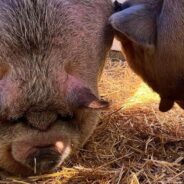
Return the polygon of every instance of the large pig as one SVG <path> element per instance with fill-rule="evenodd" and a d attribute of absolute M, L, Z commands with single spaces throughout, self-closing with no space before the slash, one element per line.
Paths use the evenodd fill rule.
<path fill-rule="evenodd" d="M 184 6 L 183 1 L 169 0 L 126 0 L 122 4 L 115 2 L 116 13 L 111 16 L 110 21 L 116 32 L 117 37 L 121 41 L 123 50 L 132 69 L 146 81 L 155 91 L 159 93 L 161 98 L 160 107 L 160 111 L 167 111 L 173 107 L 175 101 L 184 109 L 184 33 Z"/>
<path fill-rule="evenodd" d="M 108 107 L 108 103 L 98 98 L 98 92 L 97 83 L 100 77 L 107 52 L 110 48 L 113 37 L 111 27 L 108 23 L 108 19 L 112 13 L 113 9 L 111 0 L 20 0 L 0 0 L 0 117 L 1 121 L 0 128 L 0 168 L 14 174 L 26 175 L 46 172 L 58 166 L 72 153 L 85 143 L 93 131 L 98 121 L 98 110 Z"/>

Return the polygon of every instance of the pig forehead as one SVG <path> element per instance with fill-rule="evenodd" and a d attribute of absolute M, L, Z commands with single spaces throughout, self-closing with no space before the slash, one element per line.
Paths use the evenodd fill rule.
<path fill-rule="evenodd" d="M 66 0 L 68 1 L 55 0 L 51 1 L 47 0 L 41 0 L 34 5 L 27 0 L 16 0 L 12 1 L 10 0 L 4 1 L 0 0 L 0 32 L 1 44 L 10 50 L 20 54 L 27 54 L 31 55 L 33 53 L 45 55 L 45 51 L 47 54 L 51 49 L 59 47 L 61 49 L 66 52 L 68 48 L 73 50 L 78 49 L 92 48 L 92 45 L 97 44 L 94 42 L 99 40 L 99 36 L 103 34 L 104 22 L 108 18 L 109 14 L 105 7 L 99 14 L 98 6 L 93 4 L 101 5 L 99 4 L 109 4 L 108 1 L 105 3 L 105 0 L 100 3 L 96 0 L 83 2 L 84 1 Z"/>

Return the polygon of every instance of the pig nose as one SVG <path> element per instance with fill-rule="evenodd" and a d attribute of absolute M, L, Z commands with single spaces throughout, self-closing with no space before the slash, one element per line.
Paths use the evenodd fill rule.
<path fill-rule="evenodd" d="M 32 168 L 33 171 L 34 169 L 34 174 L 39 174 L 44 173 L 50 171 L 56 167 L 60 162 L 61 158 L 61 154 L 57 151 L 51 147 L 45 147 L 43 148 L 38 148 L 35 152 L 31 154 L 27 160 L 27 165 Z"/>
<path fill-rule="evenodd" d="M 29 124 L 35 128 L 40 130 L 43 131 L 47 130 L 51 124 L 55 122 L 56 121 L 58 116 L 57 113 L 52 112 L 50 111 L 34 112 L 30 111 L 32 112 L 27 112 L 26 117 L 28 121 Z"/>

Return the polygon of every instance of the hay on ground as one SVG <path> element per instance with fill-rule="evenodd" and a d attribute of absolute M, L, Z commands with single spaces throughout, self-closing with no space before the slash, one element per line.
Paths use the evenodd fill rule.
<path fill-rule="evenodd" d="M 102 113 L 101 121 L 95 132 L 83 149 L 68 163 L 65 164 L 64 168 L 56 173 L 47 175 L 31 177 L 27 179 L 15 179 L 10 178 L 0 182 L 1 183 L 20 183 L 24 184 L 31 183 L 42 183 L 49 184 L 54 183 L 59 184 L 63 184 L 67 183 L 72 184 L 144 184 L 184 184 L 184 112 L 177 106 L 167 113 L 162 113 L 158 111 L 158 105 L 159 99 L 158 95 L 152 92 L 129 68 L 126 63 L 122 65 L 115 63 L 107 64 L 100 85 L 100 92 L 102 97 L 110 100 L 112 104 L 111 108 L 107 111 Z"/>

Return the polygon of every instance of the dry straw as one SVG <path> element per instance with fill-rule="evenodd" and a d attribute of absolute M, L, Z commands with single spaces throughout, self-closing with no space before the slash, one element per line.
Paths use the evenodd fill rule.
<path fill-rule="evenodd" d="M 112 104 L 110 109 L 106 112 L 102 112 L 101 122 L 93 135 L 84 148 L 73 158 L 65 164 L 64 168 L 55 173 L 41 176 L 36 176 L 25 179 L 15 179 L 10 178 L 0 182 L 1 183 L 18 183 L 26 184 L 28 183 L 63 184 L 67 183 L 72 184 L 156 184 L 184 184 L 184 112 L 178 107 L 174 107 L 169 113 L 162 113 L 158 111 L 158 107 L 159 97 L 148 88 L 128 67 L 126 63 L 122 65 L 108 62 L 103 75 L 100 85 L 100 94 L 106 99 L 110 100 Z"/>

